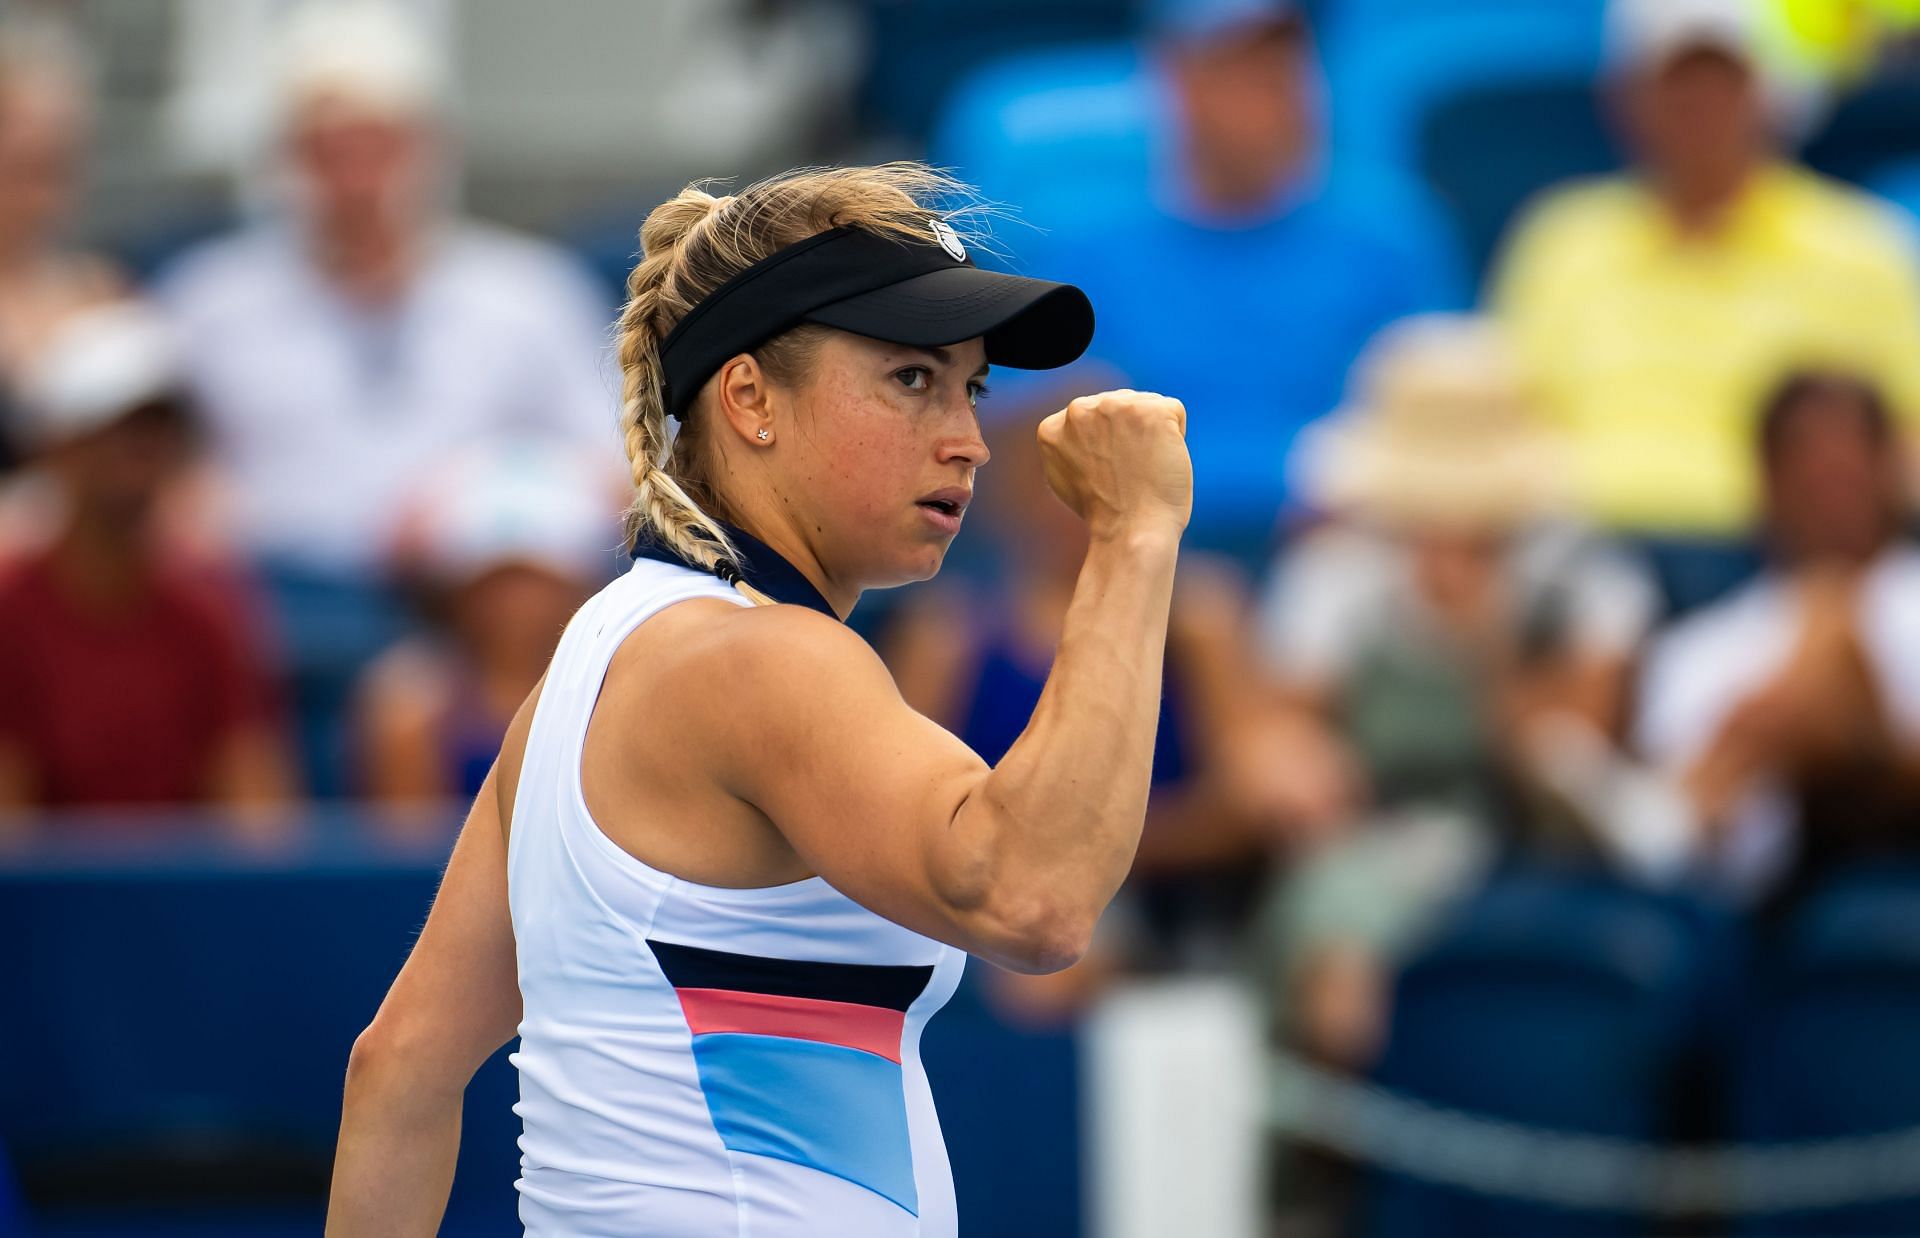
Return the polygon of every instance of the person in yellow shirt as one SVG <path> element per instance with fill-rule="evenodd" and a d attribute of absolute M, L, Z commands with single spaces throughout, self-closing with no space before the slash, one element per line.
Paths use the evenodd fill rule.
<path fill-rule="evenodd" d="M 1881 201 L 1797 167 L 1782 153 L 1761 59 L 1758 5 L 1741 0 L 1615 0 L 1609 13 L 1612 98 L 1634 166 L 1628 173 L 1555 191 L 1521 220 L 1507 248 L 1491 297 L 1537 376 L 1542 404 L 1573 438 L 1583 503 L 1592 517 L 1617 530 L 1684 543 L 1732 537 L 1751 524 L 1758 490 L 1749 445 L 1761 398 L 1787 372 L 1811 366 L 1835 367 L 1874 378 L 1904 417 L 1920 412 L 1920 261 L 1898 215 Z"/>

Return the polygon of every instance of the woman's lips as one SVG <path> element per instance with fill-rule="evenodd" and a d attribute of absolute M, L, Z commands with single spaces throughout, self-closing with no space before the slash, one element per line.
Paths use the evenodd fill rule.
<path fill-rule="evenodd" d="M 957 534 L 962 524 L 963 512 L 959 510 L 951 510 L 924 500 L 917 505 L 928 521 L 948 535 Z"/>
<path fill-rule="evenodd" d="M 917 505 L 931 523 L 949 535 L 957 533 L 961 525 L 965 509 L 971 497 L 971 492 L 963 488 L 950 488 L 935 492 L 917 501 Z"/>

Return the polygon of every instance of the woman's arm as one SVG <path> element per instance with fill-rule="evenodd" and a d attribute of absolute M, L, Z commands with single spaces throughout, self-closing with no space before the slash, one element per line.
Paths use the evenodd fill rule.
<path fill-rule="evenodd" d="M 356 1040 L 349 1063 L 326 1233 L 331 1238 L 436 1234 L 448 1198 L 457 1154 L 464 1089 L 477 1068 L 515 1033 L 521 1012 L 514 941 L 507 903 L 505 828 L 537 688 L 510 728 L 500 759 L 485 781 L 461 832 L 422 935 L 370 1025 Z"/>
<path fill-rule="evenodd" d="M 808 865 L 849 896 L 893 920 L 1019 971 L 1054 971 L 1075 961 L 1132 863 L 1145 813 L 1175 560 L 1191 492 L 1182 407 L 1173 400 L 1124 391 L 1076 401 L 1040 429 L 1051 485 L 1089 524 L 1090 545 L 1068 610 L 1054 666 L 1027 730 L 991 771 L 959 740 L 906 705 L 877 655 L 845 627 L 801 607 L 758 608 L 717 617 L 677 651 L 672 697 L 677 736 L 708 757 L 723 788 L 759 809 Z"/>

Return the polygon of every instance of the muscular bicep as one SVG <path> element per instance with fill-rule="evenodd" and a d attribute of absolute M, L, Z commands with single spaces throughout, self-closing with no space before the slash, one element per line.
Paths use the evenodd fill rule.
<path fill-rule="evenodd" d="M 809 866 L 846 895 L 897 922 L 967 949 L 976 946 L 969 840 L 954 827 L 961 808 L 984 782 L 989 767 L 962 741 L 906 704 L 883 663 L 859 637 L 816 616 L 765 613 L 743 617 L 765 631 L 738 642 L 735 678 L 747 695 L 717 718 L 716 771 L 724 788 L 761 811 Z"/>

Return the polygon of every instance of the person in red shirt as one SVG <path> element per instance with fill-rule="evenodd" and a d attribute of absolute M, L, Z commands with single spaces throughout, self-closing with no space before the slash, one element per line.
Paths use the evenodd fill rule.
<path fill-rule="evenodd" d="M 53 512 L 44 542 L 0 565 L 0 813 L 84 808 L 206 804 L 248 809 L 234 818 L 263 828 L 293 789 L 272 681 L 259 655 L 259 642 L 232 590 L 167 551 L 156 514 L 160 500 L 188 464 L 192 425 L 176 380 L 171 339 L 153 311 L 127 302 L 82 314 L 62 329 L 24 387 L 21 423 L 33 462 L 46 479 Z"/>

